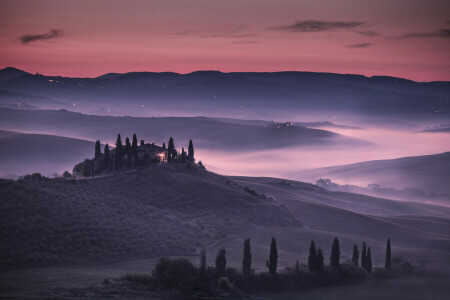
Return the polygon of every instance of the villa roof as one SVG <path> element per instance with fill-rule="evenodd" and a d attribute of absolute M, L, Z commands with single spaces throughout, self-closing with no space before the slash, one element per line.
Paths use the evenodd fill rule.
<path fill-rule="evenodd" d="M 147 144 L 142 145 L 138 146 L 138 151 L 162 151 L 166 150 L 165 148 L 152 144 L 147 143 Z"/>

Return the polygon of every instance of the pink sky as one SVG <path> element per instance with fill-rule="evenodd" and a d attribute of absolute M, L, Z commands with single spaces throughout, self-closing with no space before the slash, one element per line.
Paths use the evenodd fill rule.
<path fill-rule="evenodd" d="M 290 0 L 250 0 L 242 1 L 228 0 L 138 1 L 70 1 L 48 0 L 33 1 L 13 0 L 0 0 L 0 68 L 12 66 L 34 73 L 38 72 L 48 75 L 91 77 L 110 72 L 151 71 L 171 71 L 185 73 L 197 70 L 244 71 L 275 71 L 288 70 L 387 75 L 402 77 L 419 81 L 450 80 L 450 32 L 450 4 L 449 0 Z M 21 38 L 25 35 L 43 35 L 48 38 L 35 39 L 24 44 Z M 57 34 L 51 35 L 52 29 L 58 30 Z"/>

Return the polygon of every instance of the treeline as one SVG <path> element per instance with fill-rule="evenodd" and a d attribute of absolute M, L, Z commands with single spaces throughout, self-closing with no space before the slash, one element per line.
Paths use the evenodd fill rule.
<path fill-rule="evenodd" d="M 324 254 L 320 247 L 316 248 L 315 242 L 311 240 L 307 265 L 300 265 L 297 259 L 295 266 L 278 271 L 278 252 L 276 239 L 272 238 L 269 255 L 266 261 L 267 272 L 256 273 L 252 268 L 252 256 L 250 239 L 244 239 L 242 266 L 240 271 L 233 268 L 227 268 L 226 250 L 223 248 L 218 251 L 214 266 L 207 266 L 206 251 L 202 250 L 200 256 L 200 264 L 196 268 L 188 259 L 176 259 L 162 258 L 156 264 L 151 276 L 139 275 L 130 275 L 125 278 L 129 281 L 144 284 L 152 290 L 162 292 L 175 291 L 190 298 L 197 298 L 230 295 L 240 295 L 263 292 L 279 292 L 300 290 L 308 288 L 333 285 L 348 282 L 356 282 L 364 280 L 370 273 L 379 278 L 385 278 L 411 272 L 412 268 L 410 264 L 396 259 L 396 269 L 392 268 L 391 248 L 390 239 L 387 241 L 384 267 L 372 269 L 372 255 L 369 247 L 364 242 L 360 258 L 357 245 L 353 246 L 352 264 L 342 264 L 340 260 L 341 254 L 339 240 L 334 238 L 328 265 L 324 263 Z"/>
<path fill-rule="evenodd" d="M 93 176 L 101 172 L 105 171 L 109 172 L 138 167 L 145 166 L 151 163 L 157 163 L 161 161 L 173 162 L 177 161 L 180 162 L 195 161 L 194 154 L 194 148 L 192 140 L 189 141 L 188 152 L 183 147 L 179 154 L 175 147 L 174 140 L 170 137 L 167 148 L 164 142 L 162 146 L 157 146 L 152 143 L 146 145 L 153 148 L 154 153 L 158 154 L 151 157 L 146 156 L 150 151 L 146 151 L 141 148 L 146 146 L 144 140 L 140 141 L 139 147 L 137 135 L 133 133 L 132 142 L 127 136 L 124 144 L 120 134 L 118 134 L 115 145 L 112 150 L 107 143 L 104 147 L 103 154 L 100 139 L 95 142 L 94 159 L 87 159 L 81 163 L 76 165 L 73 170 L 74 174 L 78 174 L 84 176 Z"/>

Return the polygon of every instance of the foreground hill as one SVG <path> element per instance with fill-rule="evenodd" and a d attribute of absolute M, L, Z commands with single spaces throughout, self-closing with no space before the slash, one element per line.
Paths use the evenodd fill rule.
<path fill-rule="evenodd" d="M 171 255 L 194 255 L 204 245 L 222 241 L 230 234 L 257 226 L 295 226 L 298 222 L 287 209 L 281 207 L 272 200 L 236 185 L 224 177 L 205 171 L 196 165 L 176 164 L 165 164 L 117 175 L 83 180 L 45 179 L 30 179 L 18 181 L 0 180 L 1 218 L 0 232 L 2 237 L 0 262 L 2 266 L 51 265 L 58 263 L 94 263 Z"/>
<path fill-rule="evenodd" d="M 26 134 L 24 133 L 0 130 L 0 177 L 23 175 L 29 173 L 40 172 L 44 174 L 58 173 L 61 174 L 65 171 L 71 171 L 74 164 L 82 160 L 91 156 L 94 148 L 94 143 L 89 141 L 65 137 L 41 134 Z"/>
<path fill-rule="evenodd" d="M 326 73 L 300 72 L 284 72 L 262 73 L 247 72 L 239 73 L 224 73 L 216 71 L 200 71 L 187 74 L 172 73 L 134 72 L 122 74 L 106 74 L 97 78 L 72 78 L 57 76 L 34 75 L 26 73 L 21 76 L 3 76 L 10 79 L 0 84 L 0 88 L 13 92 L 24 93 L 43 96 L 60 101 L 72 103 L 116 106 L 125 104 L 135 106 L 146 105 L 154 109 L 168 109 L 172 112 L 190 111 L 197 114 L 206 115 L 212 112 L 227 110 L 229 116 L 234 116 L 238 113 L 248 113 L 247 110 L 260 111 L 260 116 L 267 113 L 269 109 L 274 116 L 281 111 L 280 107 L 295 115 L 313 112 L 330 115 L 356 113 L 368 116 L 412 116 L 423 118 L 449 117 L 450 109 L 447 99 L 450 93 L 450 82 L 440 82 L 420 83 L 399 78 L 377 76 L 371 77 Z M 3 73 L 9 73 L 4 68 L 0 73 L 0 79 Z M 169 109 L 167 103 L 171 105 Z"/>
<path fill-rule="evenodd" d="M 349 184 L 365 186 L 369 184 L 379 184 L 384 187 L 401 188 L 416 188 L 421 189 L 428 193 L 443 193 L 450 194 L 450 187 L 449 183 L 450 173 L 450 152 L 446 152 L 441 154 L 407 157 L 395 159 L 370 161 L 346 165 L 309 170 L 300 172 L 293 175 L 297 178 L 310 182 L 314 182 L 321 178 L 328 178 L 342 184 Z"/>

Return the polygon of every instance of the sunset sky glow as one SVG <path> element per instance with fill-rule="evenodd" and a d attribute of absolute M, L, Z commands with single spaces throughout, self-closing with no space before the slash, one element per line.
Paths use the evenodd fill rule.
<path fill-rule="evenodd" d="M 450 80 L 450 0 L 279 0 L 275 1 L 259 0 L 235 1 L 196 0 L 122 1 L 64 1 L 52 0 L 32 1 L 16 0 L 10 1 L 0 0 L 0 68 L 11 66 L 33 73 L 79 77 L 94 77 L 110 72 L 149 71 L 159 72 L 166 71 L 186 73 L 198 70 L 218 70 L 226 72 L 253 71 L 282 71 L 287 70 L 397 76 L 418 81 Z"/>

